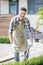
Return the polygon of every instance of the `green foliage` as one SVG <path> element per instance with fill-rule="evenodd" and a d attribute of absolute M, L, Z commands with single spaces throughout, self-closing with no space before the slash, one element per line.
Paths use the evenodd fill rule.
<path fill-rule="evenodd" d="M 1 64 L 4 65 L 20 65 L 20 62 L 9 62 L 6 64 Z"/>
<path fill-rule="evenodd" d="M 5 44 L 10 43 L 9 38 L 6 36 L 0 36 L 0 43 L 7 43 Z"/>
<path fill-rule="evenodd" d="M 43 65 L 43 57 L 39 56 L 41 57 L 31 59 L 29 62 L 30 62 L 29 65 Z"/>
<path fill-rule="evenodd" d="M 9 62 L 6 64 L 2 64 L 5 65 L 43 65 L 43 56 L 40 56 L 40 57 L 29 59 L 24 61 L 18 62 Z"/>
<path fill-rule="evenodd" d="M 39 19 L 43 19 L 43 8 L 41 6 L 36 14 L 41 16 L 39 18 Z"/>
<path fill-rule="evenodd" d="M 43 22 L 41 22 L 40 25 L 41 27 L 43 24 Z"/>
<path fill-rule="evenodd" d="M 42 15 L 43 15 L 43 8 L 41 8 L 43 7 L 39 8 L 38 12 L 35 14 Z"/>

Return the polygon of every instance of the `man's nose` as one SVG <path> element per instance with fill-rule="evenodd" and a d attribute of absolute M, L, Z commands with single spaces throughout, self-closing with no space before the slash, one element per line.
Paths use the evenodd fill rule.
<path fill-rule="evenodd" d="M 23 17 L 24 17 L 23 13 L 22 16 Z"/>

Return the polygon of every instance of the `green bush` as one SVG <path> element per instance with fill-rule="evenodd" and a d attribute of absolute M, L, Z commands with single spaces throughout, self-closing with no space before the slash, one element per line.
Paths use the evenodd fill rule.
<path fill-rule="evenodd" d="M 25 61 L 17 62 L 9 62 L 5 64 L 1 64 L 4 65 L 43 65 L 43 56 L 40 56 L 40 57 L 29 59 Z"/>
<path fill-rule="evenodd" d="M 43 19 L 43 8 L 41 6 L 36 14 L 41 16 L 39 18 L 39 19 Z"/>
<path fill-rule="evenodd" d="M 0 36 L 0 43 L 7 43 L 5 44 L 10 43 L 10 41 L 8 37 L 9 36 Z"/>
<path fill-rule="evenodd" d="M 41 15 L 43 15 L 43 8 L 41 6 L 36 14 Z"/>

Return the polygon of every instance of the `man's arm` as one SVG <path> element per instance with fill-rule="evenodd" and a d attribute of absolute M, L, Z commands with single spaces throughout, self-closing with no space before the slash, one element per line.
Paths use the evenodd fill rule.
<path fill-rule="evenodd" d="M 29 24 L 28 22 L 28 28 L 30 37 L 30 41 L 31 41 L 29 45 L 31 48 L 33 45 L 33 37 L 31 28 L 30 23 L 28 20 Z"/>
<path fill-rule="evenodd" d="M 31 31 L 30 33 L 30 38 L 32 44 L 33 42 L 33 37 Z"/>
<path fill-rule="evenodd" d="M 12 36 L 14 24 L 14 19 L 12 17 L 9 28 L 9 34 L 8 32 L 9 36 L 10 43 L 13 43 L 13 36 Z"/>
<path fill-rule="evenodd" d="M 28 19 L 27 25 L 28 23 L 28 29 L 30 37 L 31 43 L 33 43 L 33 39 L 32 32 L 29 20 Z"/>
<path fill-rule="evenodd" d="M 13 39 L 12 35 L 9 34 L 9 37 L 10 43 L 13 43 Z"/>
<path fill-rule="evenodd" d="M 31 28 L 29 20 L 27 18 L 27 25 L 28 31 L 30 38 L 31 43 L 29 43 L 30 48 L 33 44 L 33 37 Z"/>

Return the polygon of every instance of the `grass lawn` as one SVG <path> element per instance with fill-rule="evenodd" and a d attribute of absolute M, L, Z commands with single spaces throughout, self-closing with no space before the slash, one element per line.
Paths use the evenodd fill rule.
<path fill-rule="evenodd" d="M 1 64 L 4 65 L 43 65 L 43 56 L 38 56 L 40 57 L 29 59 L 24 61 L 18 62 L 9 62 L 5 64 Z"/>

